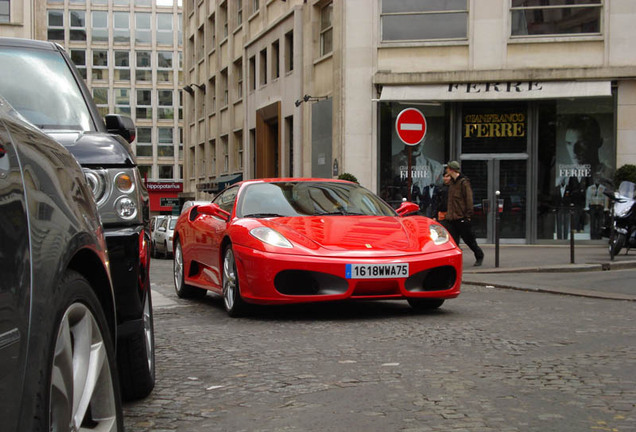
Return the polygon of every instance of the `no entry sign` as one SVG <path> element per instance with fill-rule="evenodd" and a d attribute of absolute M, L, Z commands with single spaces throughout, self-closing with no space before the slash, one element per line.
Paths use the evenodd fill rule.
<path fill-rule="evenodd" d="M 418 110 L 414 108 L 406 108 L 399 113 L 396 120 L 396 131 L 400 139 L 407 145 L 414 146 L 421 142 L 426 133 L 426 120 L 423 114 Z"/>

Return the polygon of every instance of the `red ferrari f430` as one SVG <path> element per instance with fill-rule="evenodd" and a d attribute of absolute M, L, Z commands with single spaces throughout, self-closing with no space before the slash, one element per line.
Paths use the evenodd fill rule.
<path fill-rule="evenodd" d="M 259 179 L 240 182 L 219 193 L 210 204 L 192 206 L 179 216 L 174 235 L 174 279 L 177 295 L 183 298 L 204 296 L 208 290 L 221 295 L 229 316 L 243 315 L 250 304 L 278 304 L 356 299 L 405 299 L 416 311 L 439 308 L 446 300 L 459 296 L 462 273 L 462 253 L 444 227 L 434 220 L 419 215 L 409 215 L 418 209 L 416 204 L 406 202 L 396 211 L 372 192 L 355 183 L 339 180 L 317 179 Z"/>

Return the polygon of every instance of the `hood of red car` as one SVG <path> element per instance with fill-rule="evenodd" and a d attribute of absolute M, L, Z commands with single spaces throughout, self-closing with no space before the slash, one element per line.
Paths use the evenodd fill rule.
<path fill-rule="evenodd" d="M 319 247 L 333 251 L 364 251 L 366 256 L 374 251 L 381 252 L 409 253 L 422 252 L 423 245 L 430 241 L 429 223 L 427 219 L 420 217 L 405 218 L 380 216 L 313 216 L 270 219 L 268 225 L 279 232 L 292 241 L 299 242 L 298 236 L 302 236 L 304 241 L 309 240 Z"/>

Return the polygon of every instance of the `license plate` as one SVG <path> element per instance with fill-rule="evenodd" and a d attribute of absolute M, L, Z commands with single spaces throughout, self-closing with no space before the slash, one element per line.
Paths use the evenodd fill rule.
<path fill-rule="evenodd" d="M 346 264 L 346 279 L 364 279 L 397 278 L 404 278 L 409 276 L 409 263 L 400 263 L 396 264 Z"/>

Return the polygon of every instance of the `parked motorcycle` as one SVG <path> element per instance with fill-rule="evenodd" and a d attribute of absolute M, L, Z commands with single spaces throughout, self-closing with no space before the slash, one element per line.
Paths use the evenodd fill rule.
<path fill-rule="evenodd" d="M 618 191 L 605 194 L 612 200 L 611 215 L 611 220 L 609 240 L 609 249 L 610 259 L 613 260 L 615 256 L 619 254 L 622 248 L 626 247 L 626 255 L 630 248 L 636 248 L 636 186 L 633 182 L 623 181 L 620 185 Z"/>

